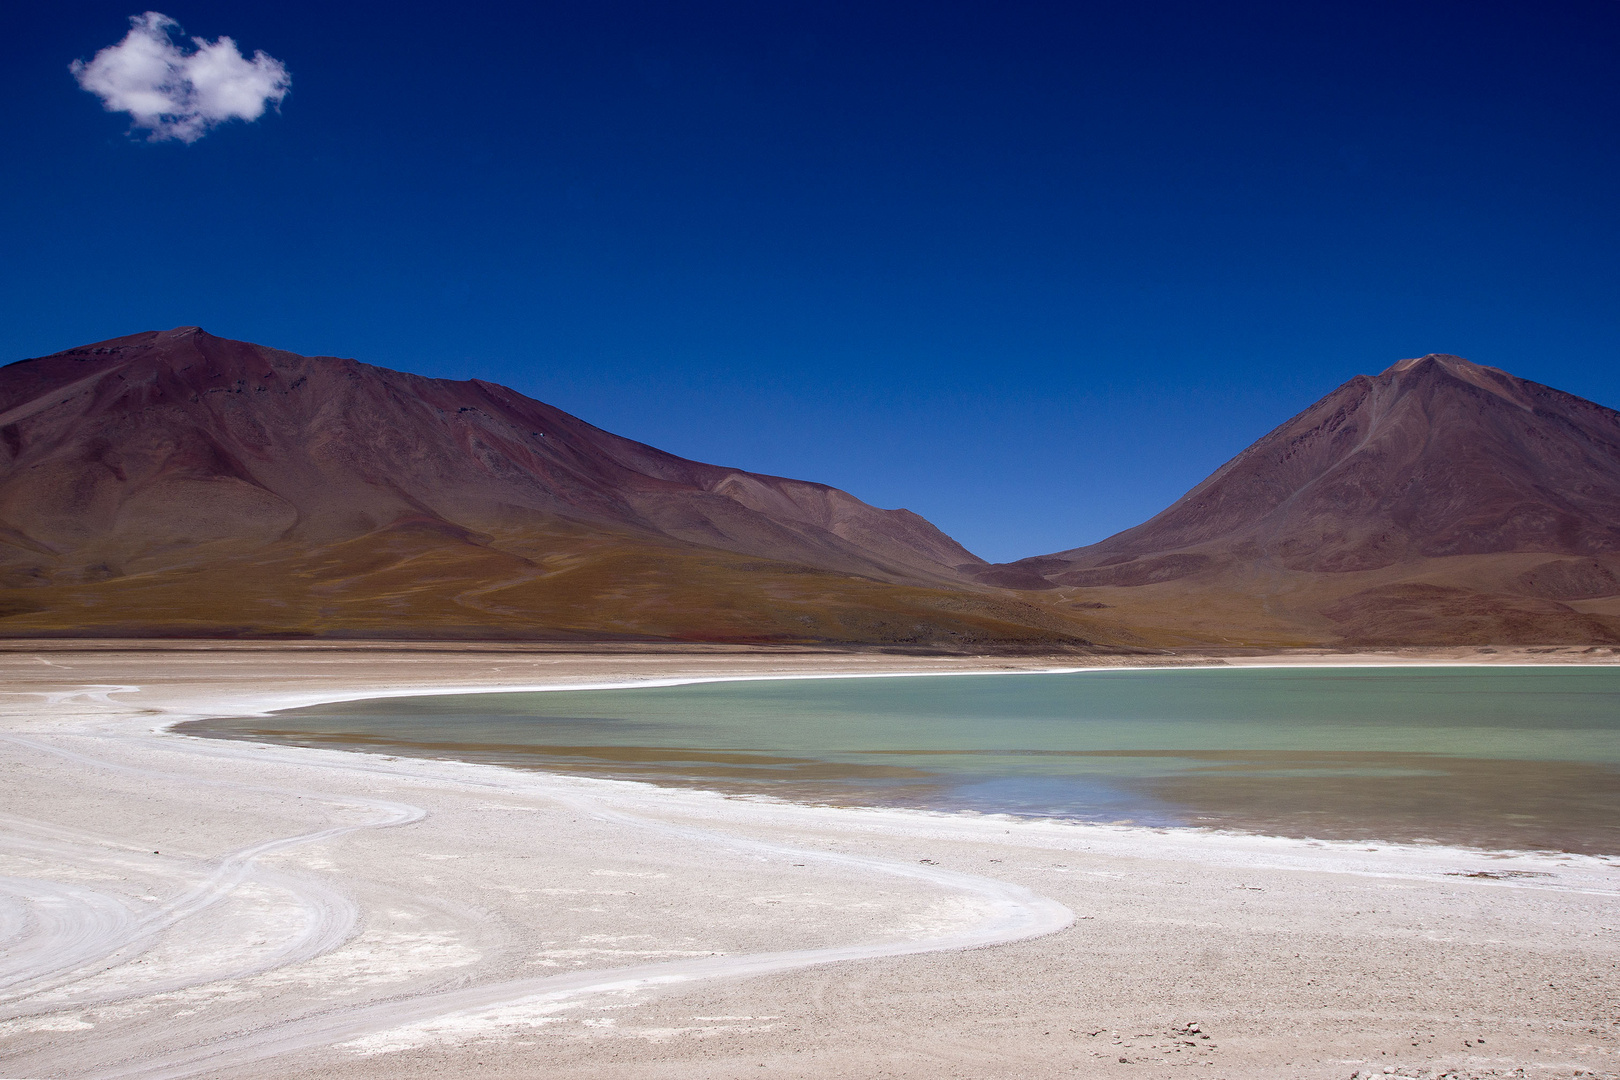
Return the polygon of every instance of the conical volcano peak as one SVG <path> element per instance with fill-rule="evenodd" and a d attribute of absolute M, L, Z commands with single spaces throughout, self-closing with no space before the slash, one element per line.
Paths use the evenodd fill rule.
<path fill-rule="evenodd" d="M 1420 357 L 1400 360 L 1382 373 L 1388 375 L 1404 373 L 1425 364 L 1432 364 L 1456 372 L 1469 372 L 1495 370 L 1482 366 L 1457 355 L 1440 353 L 1431 353 Z"/>
<path fill-rule="evenodd" d="M 1038 571 L 1056 583 L 1081 585 L 1101 579 L 1110 559 L 1175 558 L 1160 568 L 1248 564 L 1262 559 L 1292 572 L 1327 573 L 1372 570 L 1421 559 L 1522 552 L 1591 557 L 1620 552 L 1620 413 L 1451 354 L 1432 354 L 1399 362 L 1372 379 L 1352 380 L 1254 444 L 1153 520 L 1087 548 L 1058 553 L 1067 568 L 1084 572 L 1065 578 L 1066 569 Z"/>
<path fill-rule="evenodd" d="M 1452 354 L 1433 353 L 1421 357 L 1401 360 L 1384 371 L 1378 378 L 1404 384 L 1427 375 L 1437 374 L 1450 377 L 1491 393 L 1522 408 L 1533 408 L 1522 387 L 1522 380 L 1500 369 L 1479 364 Z"/>

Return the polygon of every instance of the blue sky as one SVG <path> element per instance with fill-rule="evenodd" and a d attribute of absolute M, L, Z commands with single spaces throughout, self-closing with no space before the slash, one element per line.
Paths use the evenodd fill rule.
<path fill-rule="evenodd" d="M 1009 559 L 1088 543 L 1150 516 L 1265 431 L 1351 376 L 1430 351 L 1450 351 L 1620 407 L 1620 75 L 1620 7 L 1609 1 L 1532 4 L 882 3 L 461 3 L 161 3 L 187 34 L 264 51 L 290 73 L 290 92 L 258 121 L 226 120 L 193 141 L 151 141 L 79 86 L 67 66 L 121 40 L 141 7 L 88 2 L 14 12 L 0 70 L 6 103 L 0 198 L 0 359 L 8 361 L 140 330 L 196 323 L 217 334 L 437 375 L 499 380 L 615 431 L 694 458 L 837 484 L 878 505 L 913 508 L 989 559 Z"/>

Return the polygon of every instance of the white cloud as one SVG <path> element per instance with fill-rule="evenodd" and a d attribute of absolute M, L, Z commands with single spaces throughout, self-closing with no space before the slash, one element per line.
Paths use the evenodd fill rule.
<path fill-rule="evenodd" d="M 82 88 L 100 97 L 107 111 L 130 113 L 135 127 L 149 131 L 151 140 L 196 141 L 218 124 L 233 119 L 255 121 L 272 105 L 278 105 L 290 88 L 290 77 L 284 65 L 261 50 L 250 59 L 243 56 L 232 38 L 223 36 L 214 42 L 192 37 L 195 49 L 186 51 L 172 39 L 171 32 L 180 31 L 179 23 L 164 14 L 150 11 L 131 18 L 132 29 L 120 43 L 100 50 L 90 62 L 74 61 L 69 67 Z"/>

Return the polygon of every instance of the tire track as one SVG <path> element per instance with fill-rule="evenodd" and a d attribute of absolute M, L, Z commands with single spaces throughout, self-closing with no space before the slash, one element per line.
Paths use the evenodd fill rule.
<path fill-rule="evenodd" d="M 245 845 L 212 860 L 205 879 L 137 918 L 122 901 L 90 889 L 28 879 L 0 879 L 0 891 L 22 903 L 25 914 L 23 939 L 9 943 L 0 967 L 0 1015 L 9 1018 L 114 1001 L 244 977 L 313 958 L 338 947 L 352 936 L 359 912 L 351 898 L 324 884 L 258 866 L 263 857 L 368 829 L 395 827 L 424 819 L 427 811 L 412 805 L 207 779 L 125 765 L 17 736 L 0 736 L 2 741 L 95 768 L 183 782 L 302 798 L 377 810 L 375 820 L 334 826 Z M 292 894 L 304 918 L 305 931 L 253 964 L 162 980 L 126 990 L 87 994 L 65 1002 L 26 1004 L 27 999 L 72 985 L 132 961 L 166 932 L 220 904 L 248 882 Z M 14 831 L 6 846 L 94 863 L 123 844 L 12 816 L 5 822 Z M 43 835 L 44 841 L 14 835 L 18 830 Z"/>
<path fill-rule="evenodd" d="M 676 986 L 704 980 L 745 978 L 831 964 L 993 946 L 1053 933 L 1069 926 L 1075 917 L 1066 907 L 1010 883 L 930 866 L 787 845 L 633 815 L 581 794 L 529 788 L 526 792 L 602 822 L 755 858 L 785 859 L 929 885 L 974 901 L 983 912 L 971 925 L 938 933 L 823 948 L 694 958 L 456 987 L 353 1006 L 332 1006 L 260 1028 L 236 1032 L 165 1052 L 136 1051 L 121 1061 L 69 1061 L 60 1053 L 54 1066 L 90 1080 L 178 1080 L 204 1073 L 215 1075 L 271 1059 L 421 1025 L 454 1026 L 497 1008 L 547 1004 L 600 994 Z M 65 985 L 129 960 L 130 955 L 222 901 L 248 880 L 267 884 L 273 875 L 256 863 L 267 855 L 373 828 L 399 827 L 424 819 L 426 811 L 410 804 L 191 776 L 113 762 L 23 737 L 0 735 L 0 741 L 95 768 L 233 790 L 291 796 L 374 811 L 372 820 L 328 827 L 244 846 L 214 860 L 208 877 L 145 918 L 134 919 L 121 902 L 96 894 L 71 896 L 80 907 L 62 906 L 54 924 L 36 923 L 34 955 L 56 953 L 55 965 L 38 959 L 20 967 L 9 991 L 15 999 Z M 249 970 L 218 970 L 182 981 L 186 985 L 238 978 L 310 958 L 343 943 L 355 921 L 351 902 L 347 919 L 329 917 L 336 904 L 329 898 L 313 898 L 310 884 L 301 882 L 301 898 L 311 922 L 327 921 L 307 942 Z M 246 755 L 214 745 L 192 749 L 183 738 L 161 735 L 129 740 L 123 745 L 245 761 Z M 158 992 L 149 986 L 114 995 L 73 1001 L 73 1006 Z M 509 786 L 441 776 L 437 780 L 465 788 Z M 97 702 L 116 706 L 106 695 L 134 688 L 109 686 L 92 695 Z M 315 758 L 301 765 L 358 772 Z M 389 772 L 368 760 L 365 772 Z"/>
<path fill-rule="evenodd" d="M 367 1036 L 425 1024 L 452 1025 L 498 1008 L 551 1004 L 601 994 L 669 987 L 704 980 L 746 978 L 823 965 L 994 946 L 1054 933 L 1068 927 L 1075 918 L 1068 908 L 1011 883 L 932 867 L 752 840 L 712 830 L 666 823 L 608 808 L 587 797 L 548 793 L 550 798 L 597 819 L 645 829 L 688 842 L 706 843 L 748 854 L 790 858 L 929 883 L 974 896 L 987 906 L 989 915 L 967 929 L 906 940 L 872 942 L 817 949 L 696 958 L 487 984 L 315 1014 L 229 1039 L 218 1040 L 157 1059 L 149 1057 L 83 1074 L 87 1080 L 179 1080 L 202 1073 L 216 1074 L 276 1057 L 344 1043 Z"/>

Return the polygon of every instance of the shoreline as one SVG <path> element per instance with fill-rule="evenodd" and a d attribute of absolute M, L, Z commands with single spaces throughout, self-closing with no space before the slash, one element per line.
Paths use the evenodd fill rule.
<path fill-rule="evenodd" d="M 425 687 L 404 690 L 362 691 L 334 696 L 320 695 L 310 700 L 294 694 L 295 704 L 278 704 L 235 716 L 259 715 L 316 705 L 406 697 L 449 696 L 470 693 L 534 693 L 640 689 L 725 683 L 976 676 L 1011 676 L 1045 674 L 1125 673 L 1180 671 L 1205 671 L 1222 668 L 1253 670 L 1310 670 L 1404 668 L 1529 668 L 1582 666 L 1603 667 L 1620 666 L 1620 661 L 1597 663 L 1538 663 L 1530 661 L 1449 661 L 1414 659 L 1410 660 L 1347 661 L 1342 663 L 1278 662 L 1259 661 L 1251 663 L 1075 666 L 1041 668 L 938 671 L 905 671 L 719 675 L 661 678 L 619 682 L 593 682 L 574 684 L 541 684 L 504 686 L 494 690 L 469 691 L 465 686 Z"/>
<path fill-rule="evenodd" d="M 938 1075 L 942 1058 L 960 1074 L 992 1076 L 1009 1059 L 1030 1076 L 1069 1075 L 1078 1060 L 1100 1075 L 1135 1075 L 1198 1059 L 1205 1075 L 1348 1077 L 1358 1063 L 1446 1067 L 1482 1077 L 1519 1064 L 1611 1075 L 1620 1045 L 1613 1028 L 1575 1031 L 1566 1019 L 1616 997 L 1620 933 L 1584 927 L 1620 926 L 1620 863 L 1592 857 L 1359 844 L 893 809 L 834 809 L 483 765 L 238 743 L 224 754 L 163 730 L 226 704 L 358 698 L 514 690 L 525 673 L 487 670 L 489 655 L 447 654 L 445 671 L 385 671 L 351 655 L 305 671 L 298 650 L 64 651 L 0 652 L 5 681 L 3 755 L 15 797 L 4 821 L 8 875 L 107 898 L 103 916 L 169 906 L 245 848 L 302 821 L 350 830 L 256 857 L 249 879 L 31 1005 L 49 1007 L 0 1024 L 0 1058 L 7 1075 L 60 1075 L 45 1062 L 82 1061 L 73 1075 L 186 1075 L 151 1065 L 250 1015 L 269 1027 L 352 1014 L 368 999 L 413 1001 L 426 1014 L 379 1013 L 377 1030 L 218 1063 L 229 1076 L 531 1075 L 540 1061 L 571 1076 L 757 1075 L 760 1062 L 785 1075 Z M 1409 972 L 1412 948 L 1428 957 L 1436 1000 L 1428 1028 L 1529 1026 L 1476 1053 L 1472 1035 L 1405 1048 L 1414 1006 L 1403 996 L 1384 1019 L 1346 1021 L 1306 976 L 1327 962 L 1338 984 L 1370 958 Z M 694 983 L 620 985 L 515 1005 L 499 995 L 537 972 L 606 970 L 727 958 L 858 947 L 876 941 L 890 952 L 737 978 L 719 974 Z M 969 933 L 986 915 L 935 877 L 936 873 L 995 882 L 1077 913 L 1072 929 L 965 952 L 902 953 L 895 946 Z M 1479 977 L 1472 955 L 1508 962 L 1519 985 L 1542 966 L 1575 997 L 1542 1004 Z M 632 661 L 607 653 L 546 672 L 548 687 L 598 687 Z M 1286 965 L 1270 927 L 1277 916 L 1307 928 L 1297 942 L 1319 959 Z M 1248 941 L 1168 985 L 1142 966 L 1173 970 L 1222 939 Z M 728 655 L 729 671 L 652 674 L 676 682 L 803 676 L 749 671 Z M 1471 945 L 1437 952 L 1400 926 L 1416 917 Z M 423 807 L 422 819 L 355 825 L 383 803 Z M 448 978 L 495 990 L 477 1003 L 435 997 Z M 761 854 L 737 857 L 750 843 L 800 851 L 817 869 Z M 61 755 L 66 753 L 145 771 L 140 784 Z M 947 1011 L 921 1039 L 905 1019 L 918 1008 Z M 653 666 L 698 662 L 669 654 L 638 655 L 637 687 Z M 1474 986 L 1469 1018 L 1451 1016 L 1451 984 Z M 1246 972 L 1282 963 L 1279 985 L 1260 991 Z M 995 673 L 1036 670 L 1034 658 L 994 658 Z M 1401 891 L 1400 911 L 1364 901 L 1384 887 Z M 251 793 L 271 783 L 306 793 L 292 802 Z M 222 783 L 234 794 L 228 806 L 197 793 Z M 888 655 L 845 659 L 871 676 Z M 1064 1016 L 1061 1049 L 1048 1041 L 1055 1008 Z M 236 973 L 175 971 L 230 960 Z M 938 1023 L 963 1034 L 939 1048 Z M 188 986 L 158 991 L 164 972 Z M 1358 949 L 1336 945 L 1373 929 Z"/>
<path fill-rule="evenodd" d="M 747 647 L 725 646 L 726 651 L 701 655 L 738 655 L 770 658 L 811 656 L 830 661 L 846 656 L 932 661 L 967 660 L 1001 664 L 995 667 L 937 670 L 837 671 L 751 674 L 739 673 L 563 683 L 504 684 L 493 690 L 457 685 L 386 688 L 342 692 L 284 693 L 276 696 L 273 704 L 258 704 L 250 711 L 233 711 L 232 716 L 251 716 L 317 705 L 405 697 L 449 696 L 468 693 L 530 693 L 617 690 L 740 682 L 1163 671 L 1189 671 L 1223 667 L 1251 669 L 1509 667 L 1620 667 L 1620 647 L 1601 657 L 1585 658 L 1577 647 L 1515 647 L 1506 652 L 1486 647 L 1487 656 L 1442 657 L 1431 654 L 1479 652 L 1471 647 L 1444 647 L 1402 650 L 1259 652 L 1239 655 L 1211 652 L 1147 658 L 1132 654 L 1119 654 L 1117 663 L 1010 667 L 1011 663 L 1040 663 L 1057 658 L 1039 656 L 921 653 L 905 658 L 903 654 L 848 649 L 779 652 L 773 645 L 758 653 L 744 651 Z M 422 642 L 371 643 L 352 647 L 347 643 L 320 642 L 311 646 L 322 651 L 397 654 L 417 651 Z M 7 652 L 142 652 L 147 648 L 123 650 L 119 640 L 88 641 L 84 649 L 11 650 L 8 641 L 0 640 L 0 658 Z M 281 650 L 278 642 L 219 642 L 182 651 L 217 654 L 220 644 L 241 652 Z M 621 650 L 601 651 L 572 644 L 558 651 L 565 655 L 612 657 Z M 196 718 L 173 719 L 152 730 L 165 731 Z M 492 651 L 533 655 L 532 649 L 505 650 L 503 642 Z M 672 650 L 631 655 L 683 655 Z M 454 648 L 432 648 L 431 654 L 454 653 Z M 159 643 L 147 643 L 152 651 L 169 651 Z M 52 645 L 67 639 L 48 639 Z"/>
<path fill-rule="evenodd" d="M 1198 824 L 1191 821 L 1132 822 L 1046 811 L 922 804 L 918 801 L 886 800 L 879 788 L 843 789 L 832 783 L 817 794 L 813 784 L 803 784 L 797 794 L 768 780 L 636 776 L 628 770 L 592 769 L 560 762 L 491 761 L 491 755 L 522 757 L 524 745 L 483 747 L 482 757 L 454 743 L 405 745 L 346 740 L 341 734 L 301 741 L 269 731 L 243 732 L 228 726 L 208 729 L 209 720 L 243 719 L 329 704 L 481 694 L 523 694 L 633 690 L 731 683 L 823 681 L 827 680 L 1089 674 L 1198 671 L 1303 671 L 1493 668 L 1546 670 L 1576 666 L 1620 668 L 1620 663 L 1537 663 L 1517 655 L 1488 661 L 1380 655 L 1331 658 L 1300 656 L 1283 663 L 1271 656 L 1244 658 L 1241 662 L 1137 665 L 1033 666 L 1016 669 L 988 669 L 720 674 L 621 681 L 558 682 L 503 686 L 486 692 L 462 686 L 426 686 L 382 692 L 306 693 L 239 700 L 228 716 L 174 718 L 152 730 L 192 738 L 253 742 L 363 754 L 487 764 L 545 775 L 643 784 L 662 791 L 703 792 L 726 798 L 751 798 L 833 809 L 894 809 L 945 815 L 972 814 L 1138 829 L 1161 833 L 1166 829 L 1235 836 L 1249 835 L 1347 845 L 1374 843 L 1387 847 L 1421 845 L 1485 854 L 1620 857 L 1620 848 L 1572 825 L 1541 844 L 1517 844 L 1485 836 L 1486 829 L 1461 829 L 1458 823 L 1382 823 L 1343 818 L 1290 828 L 1237 811 L 1226 811 L 1220 824 Z M 1425 758 L 1439 752 L 1410 750 L 1410 756 Z M 181 729 L 201 724 L 200 732 Z"/>

